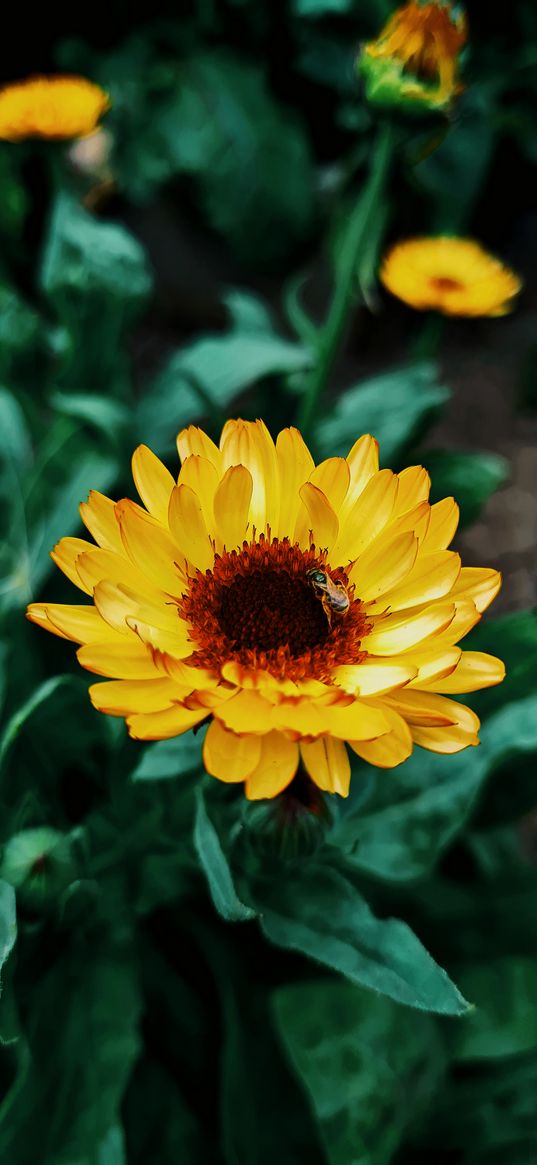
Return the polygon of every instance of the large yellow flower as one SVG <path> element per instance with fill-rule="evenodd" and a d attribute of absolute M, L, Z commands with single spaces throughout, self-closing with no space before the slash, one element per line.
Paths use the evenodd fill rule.
<path fill-rule="evenodd" d="M 379 278 L 390 292 L 414 308 L 420 310 L 434 309 L 446 315 L 473 317 L 505 315 L 512 309 L 514 298 L 521 289 L 521 279 L 499 260 L 482 249 L 478 243 L 470 239 L 447 236 L 408 239 L 393 246 L 384 257 Z"/>
<path fill-rule="evenodd" d="M 423 3 L 418 0 L 411 1 L 396 9 L 376 39 L 363 46 L 360 61 L 360 68 L 365 77 L 369 99 L 384 104 L 402 104 L 421 109 L 445 110 L 461 88 L 458 76 L 459 56 L 467 38 L 467 22 L 462 9 L 442 0 Z"/>
<path fill-rule="evenodd" d="M 396 474 L 378 467 L 377 441 L 363 435 L 345 458 L 333 457 L 316 466 L 297 429 L 283 429 L 274 444 L 263 422 L 227 421 L 218 447 L 199 429 L 190 426 L 177 437 L 182 466 L 177 482 L 148 448 L 140 445 L 133 457 L 133 476 L 144 507 L 126 498 L 116 503 L 95 492 L 81 507 L 82 519 L 98 545 L 71 536 L 61 540 L 52 552 L 54 561 L 94 602 L 84 605 L 31 604 L 28 617 L 51 632 L 81 644 L 77 657 L 84 668 L 112 679 L 90 687 L 91 700 L 98 710 L 124 718 L 134 739 L 152 740 L 173 737 L 210 718 L 203 754 L 207 772 L 226 782 L 245 782 L 249 799 L 273 797 L 291 782 L 300 761 L 319 788 L 347 795 L 351 768 L 345 743 L 364 760 L 388 769 L 407 759 L 415 743 L 435 752 L 452 753 L 478 743 L 479 720 L 470 709 L 447 697 L 500 682 L 505 670 L 497 658 L 456 647 L 500 589 L 500 575 L 492 569 L 462 568 L 459 555 L 447 549 L 457 525 L 458 507 L 452 498 L 430 506 L 428 473 L 420 466 Z M 332 586 L 337 597 L 331 610 L 329 596 Z"/>
<path fill-rule="evenodd" d="M 86 136 L 96 129 L 101 118 L 110 105 L 109 97 L 99 86 L 82 77 L 74 76 L 35 76 L 7 86 L 0 90 L 0 139 L 14 142 L 31 138 L 58 139 L 64 140 Z"/>

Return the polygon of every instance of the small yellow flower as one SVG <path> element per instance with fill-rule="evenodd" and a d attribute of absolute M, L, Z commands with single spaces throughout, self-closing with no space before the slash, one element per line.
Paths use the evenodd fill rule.
<path fill-rule="evenodd" d="M 364 45 L 358 65 L 366 81 L 368 100 L 385 105 L 402 104 L 411 108 L 445 110 L 462 87 L 458 77 L 459 56 L 467 38 L 467 25 L 464 13 L 443 0 L 422 3 L 418 0 L 411 1 L 395 10 L 376 40 Z"/>
<path fill-rule="evenodd" d="M 332 457 L 316 466 L 297 429 L 283 429 L 274 443 L 263 422 L 227 421 L 217 447 L 200 428 L 183 429 L 177 440 L 182 466 L 177 481 L 147 447 L 141 445 L 133 456 L 133 476 L 143 505 L 91 493 L 80 514 L 97 545 L 77 537 L 64 537 L 51 553 L 56 564 L 91 600 L 85 605 L 31 604 L 27 616 L 50 632 L 79 643 L 79 664 L 107 679 L 90 687 L 91 702 L 102 712 L 125 718 L 132 737 L 148 741 L 174 737 L 210 718 L 202 756 L 208 773 L 225 782 L 244 782 L 248 799 L 273 798 L 289 785 L 300 765 L 321 789 L 347 796 L 351 774 L 347 746 L 371 764 L 389 768 L 404 762 L 416 744 L 438 753 L 452 753 L 478 743 L 479 720 L 469 708 L 447 697 L 501 682 L 504 665 L 492 656 L 460 649 L 456 643 L 475 625 L 501 585 L 495 570 L 461 567 L 460 555 L 447 549 L 457 526 L 458 508 L 452 497 L 430 506 L 428 473 L 419 465 L 397 474 L 379 469 L 377 441 L 366 435 L 355 442 L 347 458 Z"/>
<path fill-rule="evenodd" d="M 380 280 L 391 293 L 418 310 L 436 310 L 447 315 L 472 317 L 487 316 L 501 316 L 512 310 L 514 298 L 521 289 L 521 279 L 473 240 L 446 236 L 409 239 L 394 245 L 384 258 L 380 272 Z"/>
<path fill-rule="evenodd" d="M 63 140 L 82 137 L 93 133 L 110 104 L 108 95 L 97 85 L 82 77 L 74 76 L 36 76 L 7 86 L 0 91 L 0 139 L 14 142 L 32 138 L 58 139 Z"/>

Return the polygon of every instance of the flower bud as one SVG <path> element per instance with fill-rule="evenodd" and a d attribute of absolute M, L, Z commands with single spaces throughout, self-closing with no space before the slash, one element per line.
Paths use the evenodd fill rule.
<path fill-rule="evenodd" d="M 0 876 L 16 888 L 22 900 L 27 904 L 35 907 L 57 896 L 69 885 L 75 875 L 69 836 L 46 826 L 20 831 L 5 844 L 0 869 Z"/>
<path fill-rule="evenodd" d="M 363 46 L 358 62 L 358 70 L 364 79 L 367 99 L 373 104 L 389 107 L 400 107 L 411 113 L 431 111 L 446 112 L 462 87 L 458 77 L 459 57 L 467 38 L 467 24 L 464 12 L 445 0 L 422 3 L 418 0 L 410 0 L 407 4 L 396 9 L 376 39 Z"/>

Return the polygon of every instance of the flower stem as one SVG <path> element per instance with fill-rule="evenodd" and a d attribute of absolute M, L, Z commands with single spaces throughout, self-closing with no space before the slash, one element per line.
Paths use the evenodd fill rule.
<path fill-rule="evenodd" d="M 353 302 L 361 252 L 365 245 L 387 181 L 394 147 L 394 129 L 391 122 L 387 121 L 380 126 L 372 155 L 371 169 L 362 192 L 349 217 L 339 250 L 336 272 L 335 290 L 327 316 L 318 338 L 317 360 L 307 384 L 298 418 L 298 426 L 307 440 L 319 401 L 332 371 Z"/>

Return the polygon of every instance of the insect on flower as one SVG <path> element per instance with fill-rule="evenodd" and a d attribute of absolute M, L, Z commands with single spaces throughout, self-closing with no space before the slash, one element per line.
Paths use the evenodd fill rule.
<path fill-rule="evenodd" d="M 307 576 L 313 587 L 315 593 L 321 600 L 323 608 L 327 617 L 329 626 L 331 627 L 333 614 L 344 616 L 349 612 L 350 600 L 346 588 L 342 582 L 332 579 L 328 572 L 317 568 L 313 568 L 307 572 Z"/>

